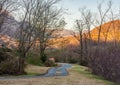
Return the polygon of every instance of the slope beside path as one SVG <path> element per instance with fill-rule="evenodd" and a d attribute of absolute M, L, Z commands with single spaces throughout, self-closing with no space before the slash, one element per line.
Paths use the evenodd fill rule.
<path fill-rule="evenodd" d="M 69 69 L 69 67 L 68 69 L 69 75 L 65 76 L 59 76 L 45 77 L 41 77 L 25 78 L 21 78 L 11 79 L 13 80 L 9 79 L 4 79 L 0 80 L 0 85 L 114 85 L 112 84 L 107 82 L 100 79 L 91 78 L 91 77 L 84 75 L 84 71 L 81 67 L 74 65 L 73 64 L 72 68 Z M 67 67 L 67 66 L 70 67 L 68 65 L 66 66 L 65 66 L 67 64 L 62 65 L 64 66 Z M 57 67 L 58 71 L 62 68 L 60 68 L 58 69 Z M 38 67 L 36 68 L 40 68 L 42 67 Z M 60 73 L 62 72 L 58 72 L 58 74 Z"/>

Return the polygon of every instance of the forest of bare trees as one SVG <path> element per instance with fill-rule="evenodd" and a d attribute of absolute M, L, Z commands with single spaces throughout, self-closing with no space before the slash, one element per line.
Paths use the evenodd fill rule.
<path fill-rule="evenodd" d="M 28 1 L 23 0 L 24 6 L 22 6 L 24 10 L 24 12 L 22 22 L 20 26 L 20 31 L 18 30 L 20 34 L 19 33 L 18 39 L 19 43 L 18 52 L 20 53 L 20 57 L 24 59 L 25 59 L 28 52 L 33 45 L 34 43 L 35 45 L 35 41 L 38 40 L 39 44 L 37 48 L 38 48 L 39 55 L 41 60 L 44 63 L 47 59 L 47 55 L 46 57 L 45 51 L 46 47 L 50 44 L 48 44 L 48 40 L 53 37 L 53 32 L 62 28 L 64 24 L 62 20 L 62 17 L 60 17 L 62 14 L 62 9 L 58 9 L 54 7 L 55 4 L 59 2 L 59 0 L 49 0 L 45 1 L 41 0 L 26 0 Z M 20 63 L 21 65 L 21 62 Z"/>
<path fill-rule="evenodd" d="M 77 30 L 79 34 L 79 35 L 76 36 L 75 33 L 73 36 L 79 41 L 79 45 L 77 45 L 81 48 L 77 49 L 76 47 L 76 51 L 78 51 L 79 57 L 79 64 L 86 65 L 91 69 L 93 73 L 98 75 L 102 76 L 107 79 L 110 80 L 117 82 L 119 82 L 120 81 L 118 76 L 120 76 L 119 70 L 120 70 L 119 66 L 117 65 L 120 65 L 119 61 L 120 59 L 118 50 L 120 45 L 119 38 L 115 38 L 118 36 L 119 36 L 119 32 L 118 32 L 120 28 L 119 27 L 119 20 L 116 26 L 115 22 L 116 23 L 115 21 L 120 19 L 119 18 L 119 16 L 116 17 L 116 15 L 113 11 L 112 4 L 112 3 L 110 0 L 107 4 L 107 8 L 103 10 L 103 7 L 104 3 L 99 3 L 97 8 L 98 12 L 94 14 L 94 13 L 90 12 L 92 11 L 86 8 L 81 8 L 80 11 L 80 19 L 76 20 L 75 23 L 76 25 L 75 30 Z M 96 40 L 94 40 L 94 33 L 92 33 L 92 31 L 91 27 L 96 28 L 98 33 L 97 34 Z M 107 24 L 107 26 L 102 25 L 107 22 L 109 22 L 109 24 Z M 109 36 L 112 35 L 112 37 Z M 94 16 L 96 15 L 97 17 Z M 87 29 L 87 33 L 86 31 Z M 94 44 L 95 43 L 97 44 Z M 112 70 L 113 69 L 115 70 Z"/>
<path fill-rule="evenodd" d="M 99 75 L 105 78 L 106 79 L 111 80 L 115 82 L 120 83 L 120 66 L 120 53 L 119 55 L 120 47 L 120 37 L 119 39 L 120 33 L 119 35 L 120 29 L 120 22 L 119 17 L 120 19 L 120 14 L 119 9 L 116 15 L 114 12 L 114 10 L 112 7 L 112 1 L 110 1 L 106 4 L 103 3 L 105 2 L 98 3 L 97 10 L 95 13 L 91 10 L 86 7 L 81 8 L 78 10 L 80 14 L 80 18 L 76 19 L 73 27 L 74 31 L 71 36 L 76 39 L 79 43 L 80 44 L 73 45 L 68 43 L 70 42 L 65 38 L 63 38 L 63 41 L 59 42 L 61 47 L 59 49 L 55 48 L 54 47 L 54 51 L 49 50 L 49 53 L 46 52 L 46 49 L 50 48 L 54 43 L 50 42 L 51 39 L 61 37 L 60 35 L 55 35 L 55 33 L 60 32 L 58 31 L 63 30 L 66 23 L 63 17 L 64 11 L 62 8 L 58 8 L 56 5 L 61 0 L 0 0 L 0 32 L 2 32 L 1 28 L 4 22 L 4 20 L 7 16 L 13 12 L 20 11 L 19 16 L 17 17 L 20 21 L 15 36 L 18 46 L 16 49 L 9 49 L 7 48 L 7 54 L 4 56 L 10 55 L 14 62 L 14 69 L 15 67 L 17 68 L 12 70 L 16 71 L 20 71 L 17 73 L 21 74 L 26 73 L 24 69 L 26 64 L 28 63 L 27 60 L 28 59 L 34 60 L 35 57 L 39 57 L 35 61 L 41 62 L 43 66 L 51 55 L 59 62 L 71 63 L 75 63 L 86 66 L 89 68 L 92 73 Z M 17 57 L 13 58 L 8 52 L 13 52 Z M 1 62 L 6 59 L 3 58 L 5 57 L 1 57 L 0 60 L 0 66 L 2 66 Z M 0 74 L 6 73 L 8 70 L 8 68 L 6 72 L 1 72 L 3 71 L 0 67 Z M 4 51 L 2 50 L 1 54 L 4 55 Z M 103 9 L 104 5 L 106 5 L 106 9 Z M 95 32 L 93 28 L 97 29 L 95 30 Z M 30 57 L 28 57 L 32 55 L 34 56 Z M 116 21 L 117 19 L 117 23 L 116 25 Z M 107 26 L 105 25 L 103 24 L 107 24 Z M 96 39 L 93 38 L 95 37 Z"/>
<path fill-rule="evenodd" d="M 24 0 L 20 1 L 4 0 L 2 1 L 0 1 L 0 15 L 1 17 L 0 24 L 1 27 L 4 22 L 4 18 L 5 18 L 14 11 L 22 10 L 17 18 L 20 19 L 20 24 L 18 29 L 16 33 L 16 37 L 18 45 L 17 51 L 16 51 L 19 57 L 18 61 L 19 73 L 24 73 L 25 62 L 28 52 L 32 49 L 34 44 L 36 44 L 36 41 L 40 42 L 39 43 L 37 54 L 39 54 L 39 60 L 40 60 L 44 63 L 47 59 L 45 52 L 46 47 L 48 47 L 48 42 L 50 38 L 55 37 L 55 35 L 53 35 L 53 32 L 59 30 L 63 28 L 65 24 L 64 20 L 62 19 L 63 11 L 60 7 L 59 9 L 54 5 L 60 1 L 58 0 Z"/>

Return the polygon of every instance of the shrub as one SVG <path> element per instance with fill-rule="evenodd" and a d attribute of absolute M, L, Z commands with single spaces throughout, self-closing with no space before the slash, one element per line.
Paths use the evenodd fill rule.
<path fill-rule="evenodd" d="M 27 56 L 27 60 L 26 58 L 27 63 L 35 65 L 42 66 L 43 64 L 41 60 L 40 59 L 39 55 L 29 52 Z"/>
<path fill-rule="evenodd" d="M 78 63 L 83 66 L 88 66 L 88 62 L 87 59 L 80 59 L 82 60 Z"/>
<path fill-rule="evenodd" d="M 35 65 L 42 66 L 42 60 L 41 62 L 40 57 L 36 56 L 32 57 L 28 57 L 27 59 L 27 63 Z"/>
<path fill-rule="evenodd" d="M 18 57 L 16 57 L 9 52 L 0 52 L 0 75 L 5 74 L 13 74 L 11 75 L 16 74 L 18 74 L 19 70 L 18 65 Z"/>
<path fill-rule="evenodd" d="M 48 67 L 58 66 L 56 65 L 58 64 L 54 64 L 56 63 L 50 60 L 47 60 L 44 65 Z"/>
<path fill-rule="evenodd" d="M 45 62 L 47 59 L 47 55 L 43 54 L 44 55 L 40 56 L 42 58 L 40 58 L 43 63 L 45 63 Z"/>
<path fill-rule="evenodd" d="M 103 46 L 101 45 L 98 50 L 97 46 L 96 48 L 92 48 L 91 57 L 90 55 L 89 62 L 89 66 L 92 70 L 93 73 L 104 77 L 106 79 L 111 80 L 115 82 L 120 83 L 120 52 L 119 54 L 120 50 L 120 46 L 118 45 L 119 46 L 114 46 L 110 44 L 109 45 Z"/>
<path fill-rule="evenodd" d="M 69 63 L 70 63 L 74 64 L 78 62 L 76 59 L 72 58 L 73 59 L 69 59 Z"/>
<path fill-rule="evenodd" d="M 12 50 L 8 48 L 0 48 L 0 52 L 12 52 Z"/>

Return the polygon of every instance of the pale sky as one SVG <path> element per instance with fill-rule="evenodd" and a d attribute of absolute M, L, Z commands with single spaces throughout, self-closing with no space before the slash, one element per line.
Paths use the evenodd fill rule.
<path fill-rule="evenodd" d="M 65 28 L 70 29 L 72 29 L 73 28 L 75 19 L 79 19 L 80 18 L 80 14 L 78 10 L 80 8 L 81 8 L 85 6 L 90 9 L 91 9 L 92 13 L 93 12 L 97 11 L 97 7 L 98 3 L 102 2 L 103 0 L 61 0 L 63 1 L 59 2 L 59 4 L 62 8 L 66 9 L 68 14 L 64 15 L 65 19 L 65 20 L 67 24 Z M 112 0 L 113 4 L 113 10 L 115 8 L 119 8 L 120 6 L 120 0 Z M 104 0 L 105 3 L 106 3 L 110 0 Z"/>

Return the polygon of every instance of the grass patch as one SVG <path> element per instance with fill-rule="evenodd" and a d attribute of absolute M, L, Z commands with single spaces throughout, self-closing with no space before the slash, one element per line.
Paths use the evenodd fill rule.
<path fill-rule="evenodd" d="M 45 74 L 50 67 L 45 67 L 32 65 L 29 64 L 29 66 L 28 64 L 25 70 L 25 71 L 28 75 L 32 75 Z"/>
<path fill-rule="evenodd" d="M 21 77 L 24 76 L 22 77 L 27 76 L 29 77 L 30 76 L 36 76 L 41 75 L 46 73 L 49 68 L 49 67 L 36 66 L 34 65 L 28 64 L 25 69 L 26 74 L 20 75 L 1 75 L 1 77 Z"/>
<path fill-rule="evenodd" d="M 28 74 L 18 75 L 19 76 L 29 76 L 27 77 L 32 76 L 36 76 L 40 74 L 36 73 L 26 73 Z"/>
<path fill-rule="evenodd" d="M 30 52 L 29 52 L 26 59 L 26 62 L 30 64 L 39 66 L 43 66 L 43 64 L 41 60 L 40 61 L 40 56 L 37 54 Z"/>
<path fill-rule="evenodd" d="M 104 79 L 103 77 L 92 74 L 89 70 L 88 72 L 88 68 L 83 66 L 77 65 L 73 65 L 73 66 L 72 70 L 77 72 L 81 74 L 86 76 L 86 77 L 98 80 L 101 80 L 108 85 L 116 85 L 116 84 L 110 81 Z"/>

